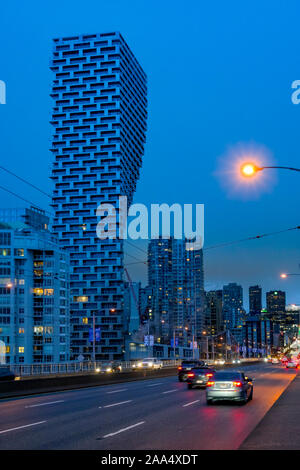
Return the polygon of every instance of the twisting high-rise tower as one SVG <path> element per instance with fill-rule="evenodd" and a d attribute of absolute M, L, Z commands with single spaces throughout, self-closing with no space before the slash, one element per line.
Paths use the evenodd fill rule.
<path fill-rule="evenodd" d="M 54 155 L 52 178 L 54 182 L 53 203 L 55 214 L 53 229 L 59 238 L 60 244 L 70 253 L 71 273 L 70 277 L 71 297 L 71 360 L 81 355 L 86 359 L 92 359 L 95 352 L 95 359 L 118 359 L 122 357 L 124 345 L 123 282 L 123 241 L 118 239 L 98 240 L 96 233 L 97 220 L 96 209 L 100 203 L 109 203 L 118 208 L 118 196 L 127 196 L 129 205 L 132 199 L 142 162 L 146 134 L 147 106 L 147 94 L 146 75 L 119 32 L 84 35 L 55 39 L 51 68 L 55 75 L 51 95 L 55 101 L 51 122 L 55 128 L 51 150 Z M 92 343 L 91 332 L 93 320 L 98 334 L 95 351 Z"/>

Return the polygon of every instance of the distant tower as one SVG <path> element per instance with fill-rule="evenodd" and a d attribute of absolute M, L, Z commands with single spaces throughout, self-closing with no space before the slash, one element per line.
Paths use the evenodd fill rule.
<path fill-rule="evenodd" d="M 230 283 L 223 287 L 223 311 L 224 325 L 226 329 L 232 330 L 236 328 L 241 328 L 242 324 L 244 311 L 243 308 L 243 291 L 242 286 L 238 285 L 235 283 Z"/>
<path fill-rule="evenodd" d="M 256 285 L 257 286 L 250 286 L 249 289 L 249 314 L 252 315 L 256 315 L 261 313 L 262 307 L 262 289 L 260 286 Z"/>

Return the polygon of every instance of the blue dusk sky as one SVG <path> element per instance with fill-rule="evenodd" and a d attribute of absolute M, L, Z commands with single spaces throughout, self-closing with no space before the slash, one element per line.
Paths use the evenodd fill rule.
<path fill-rule="evenodd" d="M 259 184 L 246 192 L 228 172 L 231 162 L 238 162 L 241 155 L 257 151 L 266 155 L 266 163 L 300 167 L 300 106 L 291 103 L 292 82 L 300 78 L 300 60 L 298 3 L 294 1 L 218 1 L 212 2 L 165 0 L 98 0 L 20 1 L 1 4 L 1 26 L 0 79 L 7 84 L 7 105 L 0 105 L 1 165 L 51 193 L 50 173 L 52 157 L 50 151 L 52 129 L 49 123 L 53 103 L 49 96 L 52 78 L 49 66 L 53 37 L 120 30 L 147 74 L 149 111 L 146 149 L 134 201 L 148 205 L 152 203 L 205 203 L 205 247 L 300 225 L 300 173 L 270 170 L 261 173 Z M 300 303 L 300 278 L 279 279 L 279 272 L 300 273 L 300 231 L 291 231 L 262 239 L 205 251 L 205 284 L 207 289 L 221 288 L 225 282 L 237 282 L 243 284 L 246 307 L 249 285 L 260 284 L 264 290 L 279 289 L 287 290 L 287 303 Z M 49 210 L 49 199 L 0 170 L 0 185 Z M 2 207 L 22 207 L 25 203 L 0 189 Z M 133 280 L 146 281 L 146 265 L 127 265 Z M 146 254 L 129 244 L 126 248 L 127 253 L 143 260 Z M 147 248 L 146 242 L 137 242 L 140 249 Z M 126 255 L 126 262 L 131 263 L 136 259 Z"/>

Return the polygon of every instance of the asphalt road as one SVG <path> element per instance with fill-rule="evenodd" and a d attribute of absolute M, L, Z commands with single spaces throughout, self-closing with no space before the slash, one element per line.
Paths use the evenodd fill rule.
<path fill-rule="evenodd" d="M 286 370 L 280 366 L 268 364 L 256 364 L 239 368 L 255 379 L 253 400 L 245 405 L 229 404 L 206 405 L 205 391 L 198 389 L 188 390 L 185 383 L 179 383 L 176 377 L 171 377 L 111 385 L 0 401 L 0 450 L 11 450 L 18 449 L 35 450 L 56 449 L 97 450 L 159 450 L 238 449 L 246 438 L 284 391 L 296 374 L 296 370 Z"/>

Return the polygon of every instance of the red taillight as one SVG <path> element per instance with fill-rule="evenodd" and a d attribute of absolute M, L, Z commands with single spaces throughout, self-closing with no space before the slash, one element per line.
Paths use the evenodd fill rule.
<path fill-rule="evenodd" d="M 214 381 L 208 381 L 206 385 L 209 387 L 213 386 L 215 383 Z"/>
<path fill-rule="evenodd" d="M 179 365 L 178 370 L 182 370 L 182 367 L 180 366 Z"/>
<path fill-rule="evenodd" d="M 242 386 L 242 383 L 239 381 L 235 381 L 234 383 L 233 381 L 233 386 L 240 387 Z"/>
<path fill-rule="evenodd" d="M 195 377 L 195 374 L 193 373 L 188 373 L 187 376 L 191 378 Z"/>
<path fill-rule="evenodd" d="M 212 373 L 208 373 L 207 372 L 206 377 L 213 377 L 213 374 Z"/>

